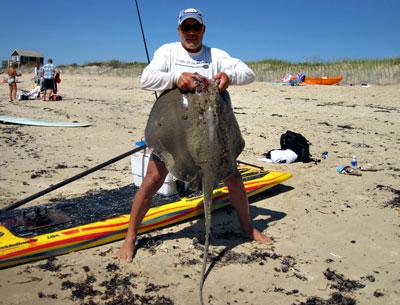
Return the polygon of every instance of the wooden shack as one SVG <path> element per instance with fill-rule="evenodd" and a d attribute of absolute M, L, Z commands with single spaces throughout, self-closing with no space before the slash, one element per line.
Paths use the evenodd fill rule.
<path fill-rule="evenodd" d="M 20 66 L 28 64 L 34 65 L 39 62 L 42 66 L 44 62 L 44 56 L 40 52 L 28 50 L 17 49 L 12 52 L 11 57 L 11 61 L 17 63 L 19 67 Z"/>

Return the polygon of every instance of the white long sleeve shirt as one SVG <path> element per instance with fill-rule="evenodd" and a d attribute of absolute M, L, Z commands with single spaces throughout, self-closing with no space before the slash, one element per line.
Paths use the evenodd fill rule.
<path fill-rule="evenodd" d="M 154 57 L 150 63 L 144 70 L 140 79 L 142 89 L 153 90 L 160 92 L 173 88 L 176 84 L 181 74 L 185 72 L 197 73 L 205 77 L 210 79 L 220 72 L 224 72 L 228 75 L 231 85 L 241 85 L 248 84 L 254 81 L 255 77 L 254 73 L 245 63 L 238 59 L 230 57 L 228 53 L 220 49 L 208 47 L 204 45 L 200 51 L 196 53 L 191 53 L 185 50 L 180 42 L 176 42 L 163 45 L 154 53 Z"/>

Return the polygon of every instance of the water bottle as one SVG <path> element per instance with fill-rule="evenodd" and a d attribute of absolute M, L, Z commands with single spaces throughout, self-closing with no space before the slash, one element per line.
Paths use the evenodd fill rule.
<path fill-rule="evenodd" d="M 356 157 L 357 156 L 352 156 L 351 165 L 353 168 L 357 168 L 358 164 Z"/>

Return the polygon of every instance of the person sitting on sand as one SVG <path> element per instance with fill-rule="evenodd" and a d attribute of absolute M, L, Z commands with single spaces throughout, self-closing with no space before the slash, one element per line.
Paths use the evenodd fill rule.
<path fill-rule="evenodd" d="M 200 77 L 213 78 L 219 82 L 219 88 L 221 92 L 227 89 L 230 84 L 237 85 L 248 84 L 254 81 L 256 74 L 241 60 L 230 57 L 225 51 L 203 45 L 203 36 L 206 29 L 202 12 L 194 8 L 189 8 L 180 12 L 178 20 L 178 31 L 181 41 L 164 45 L 156 51 L 151 62 L 144 70 L 140 80 L 142 89 L 161 91 L 167 90 L 176 86 L 183 91 L 193 91 L 197 86 L 196 82 Z M 162 185 L 168 172 L 164 163 L 156 156 L 152 154 L 148 163 L 147 172 L 139 189 L 134 198 L 126 237 L 118 253 L 119 258 L 131 262 L 133 257 L 138 229 L 145 215 L 149 209 L 153 196 Z M 240 173 L 237 171 L 223 181 L 229 190 L 229 196 L 232 206 L 238 215 L 242 230 L 245 236 L 262 244 L 271 244 L 272 240 L 253 227 L 250 222 L 248 199 L 246 193 Z"/>
<path fill-rule="evenodd" d="M 9 87 L 9 101 L 11 102 L 16 99 L 17 85 L 16 80 L 17 82 L 17 76 L 21 76 L 21 74 L 17 72 L 17 63 L 13 62 L 15 63 L 10 63 L 8 71 L 8 80 L 7 80 Z"/>

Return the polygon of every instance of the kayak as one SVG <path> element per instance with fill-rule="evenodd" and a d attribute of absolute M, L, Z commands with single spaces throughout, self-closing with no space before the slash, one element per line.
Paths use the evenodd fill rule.
<path fill-rule="evenodd" d="M 331 78 L 323 77 L 315 78 L 305 77 L 304 82 L 304 84 L 311 84 L 316 85 L 314 84 L 321 85 L 332 85 L 337 84 L 343 79 L 344 78 L 341 76 Z"/>
<path fill-rule="evenodd" d="M 37 206 L 7 211 L 0 215 L 0 268 L 5 268 L 29 262 L 101 245 L 125 238 L 127 230 L 132 197 L 138 189 L 133 184 L 113 190 L 77 198 L 67 199 L 54 203 L 41 204 Z M 203 197 L 201 192 L 192 192 L 186 191 L 186 194 L 170 196 L 155 195 L 152 202 L 152 206 L 145 216 L 139 228 L 139 234 L 161 228 L 196 217 L 203 214 Z M 249 197 L 256 195 L 288 179 L 292 176 L 289 172 L 270 171 L 248 164 L 239 164 L 238 168 L 242 175 L 246 192 Z M 221 182 L 213 191 L 213 210 L 229 205 L 228 188 Z"/>

